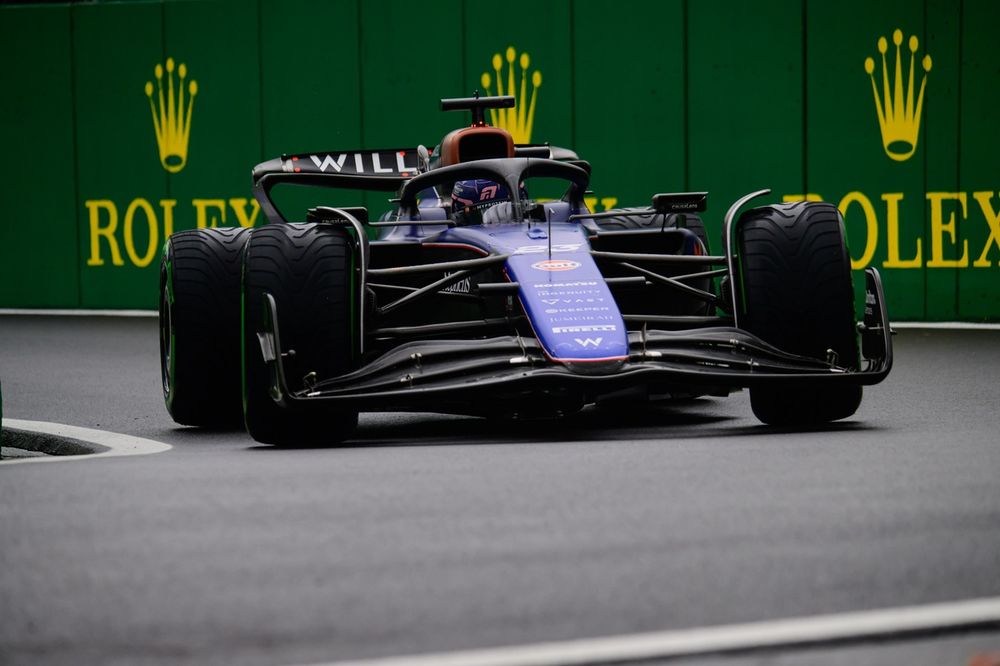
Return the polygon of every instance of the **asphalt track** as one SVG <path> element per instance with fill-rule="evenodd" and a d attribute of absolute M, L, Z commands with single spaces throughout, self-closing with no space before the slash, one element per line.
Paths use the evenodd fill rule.
<path fill-rule="evenodd" d="M 258 446 L 242 433 L 176 427 L 165 413 L 159 393 L 155 320 L 147 319 L 0 316 L 0 364 L 5 416 L 95 428 L 169 443 L 171 451 L 143 456 L 0 467 L 0 664 L 303 664 L 683 629 L 1000 596 L 1000 425 L 997 374 L 1000 369 L 1000 331 L 904 330 L 896 339 L 896 368 L 885 383 L 868 390 L 859 413 L 850 421 L 815 431 L 781 431 L 757 424 L 745 393 L 666 408 L 588 413 L 564 422 L 499 423 L 434 415 L 363 415 L 356 439 L 344 448 L 284 450 Z M 1000 632 L 927 636 L 910 640 L 686 660 L 690 664 L 965 664 L 977 652 L 1000 652 Z"/>

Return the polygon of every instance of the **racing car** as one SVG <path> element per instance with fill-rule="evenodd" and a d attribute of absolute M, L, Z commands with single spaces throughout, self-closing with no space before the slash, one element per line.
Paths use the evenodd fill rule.
<path fill-rule="evenodd" d="M 776 203 L 743 210 L 766 190 L 749 193 L 733 203 L 724 217 L 721 250 L 713 255 L 700 213 L 705 210 L 706 192 L 659 193 L 647 205 L 594 212 L 585 203 L 592 167 L 572 150 L 546 145 L 516 145 L 508 132 L 485 122 L 486 110 L 513 107 L 514 97 L 477 97 L 440 100 L 443 110 L 471 111 L 472 123 L 448 133 L 436 147 L 285 154 L 253 168 L 253 190 L 267 223 L 256 228 L 207 228 L 177 232 L 166 241 L 161 264 L 159 315 L 162 385 L 167 409 L 177 423 L 204 426 L 242 422 L 255 441 L 279 445 L 333 444 L 351 436 L 359 411 L 423 411 L 494 417 L 559 417 L 589 406 L 724 395 L 748 388 L 753 412 L 766 425 L 820 424 L 852 416 L 860 405 L 863 386 L 879 383 L 892 369 L 892 344 L 882 285 L 876 268 L 866 269 L 864 316 L 856 322 L 851 268 L 841 215 L 832 204 L 817 202 Z M 389 209 L 376 216 L 360 205 L 312 205 L 287 216 L 272 196 L 276 185 L 305 185 L 331 194 L 362 191 L 366 201 L 389 195 Z"/>

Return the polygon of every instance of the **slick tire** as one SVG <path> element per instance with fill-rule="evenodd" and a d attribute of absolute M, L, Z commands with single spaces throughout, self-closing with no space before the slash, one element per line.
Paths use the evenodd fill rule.
<path fill-rule="evenodd" d="M 737 234 L 743 292 L 742 327 L 781 350 L 800 355 L 826 360 L 831 349 L 837 358 L 837 365 L 854 370 L 859 368 L 859 351 L 854 309 L 851 267 L 846 245 L 842 217 L 834 206 L 828 203 L 798 202 L 780 204 L 752 209 L 741 216 Z M 834 385 L 818 382 L 750 388 L 752 411 L 762 422 L 774 425 L 807 425 L 824 423 L 848 417 L 856 412 L 862 397 L 862 387 L 842 384 Z"/>
<path fill-rule="evenodd" d="M 680 215 L 675 214 L 666 214 L 666 221 L 662 215 L 636 215 L 638 211 L 649 210 L 646 208 L 622 208 L 619 215 L 595 220 L 602 230 L 620 230 L 657 229 L 663 226 L 667 228 L 678 228 Z M 685 214 L 684 226 L 694 233 L 701 241 L 707 254 L 709 250 L 708 239 L 704 223 L 697 214 Z"/>
<path fill-rule="evenodd" d="M 235 427 L 241 424 L 240 352 L 236 343 L 240 328 L 240 285 L 242 258 L 248 230 L 243 228 L 210 228 L 177 232 L 167 240 L 161 262 L 160 280 L 159 329 L 162 387 L 167 410 L 177 423 L 196 426 Z"/>
<path fill-rule="evenodd" d="M 253 230 L 244 256 L 242 345 L 243 359 L 243 412 L 247 431 L 258 442 L 283 446 L 319 446 L 336 444 L 350 435 L 357 423 L 357 411 L 321 407 L 305 410 L 294 406 L 282 407 L 272 397 L 272 370 L 264 359 L 258 333 L 265 330 L 264 296 L 269 293 L 275 300 L 283 363 L 288 390 L 294 392 L 304 388 L 304 378 L 312 372 L 320 382 L 354 369 L 357 329 L 353 309 L 356 299 L 351 295 L 353 262 L 352 240 L 343 229 L 324 223 L 270 224 Z"/>

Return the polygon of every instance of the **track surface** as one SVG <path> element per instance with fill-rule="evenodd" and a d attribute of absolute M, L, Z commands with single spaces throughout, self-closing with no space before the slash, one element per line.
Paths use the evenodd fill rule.
<path fill-rule="evenodd" d="M 826 430 L 789 432 L 762 427 L 752 418 L 746 393 L 664 409 L 590 414 L 565 422 L 507 424 L 432 415 L 363 415 L 357 438 L 345 449 L 281 450 L 257 446 L 242 433 L 179 428 L 161 406 L 155 320 L 0 316 L 0 367 L 6 416 L 105 429 L 171 443 L 173 451 L 143 457 L 0 467 L 0 663 L 111 663 L 286 664 L 495 646 L 793 617 L 1000 595 L 1000 445 L 996 373 L 1000 365 L 1000 331 L 903 331 L 896 339 L 896 368 L 885 383 L 869 390 L 856 417 Z M 836 651 L 848 663 L 921 663 L 935 651 L 910 642 L 898 661 L 873 647 L 866 652 Z M 983 642 L 947 639 L 931 645 L 958 645 L 949 662 L 962 664 Z M 820 664 L 819 653 L 797 655 Z M 806 663 L 793 656 L 773 663 Z M 985 643 L 1000 647 L 995 633 Z"/>

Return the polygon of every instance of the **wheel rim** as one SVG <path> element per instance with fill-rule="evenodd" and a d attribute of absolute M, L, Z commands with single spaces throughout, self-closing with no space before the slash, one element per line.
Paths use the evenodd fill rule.
<path fill-rule="evenodd" d="M 161 295 L 160 304 L 160 344 L 162 388 L 165 398 L 169 398 L 171 386 L 171 364 L 173 353 L 172 319 L 170 310 L 168 286 L 164 285 Z"/>

